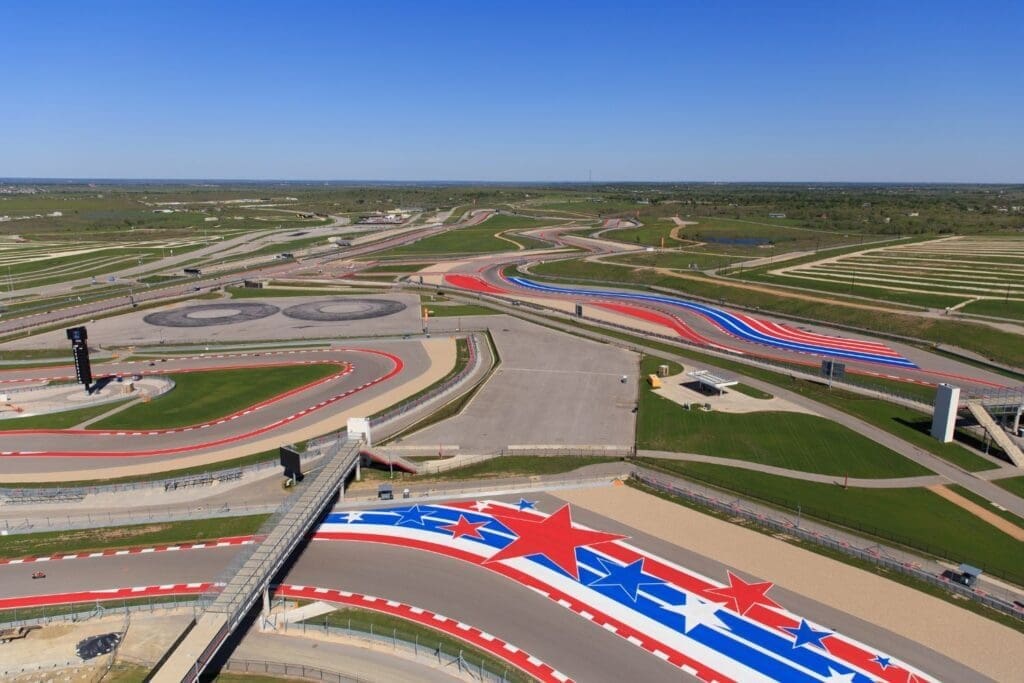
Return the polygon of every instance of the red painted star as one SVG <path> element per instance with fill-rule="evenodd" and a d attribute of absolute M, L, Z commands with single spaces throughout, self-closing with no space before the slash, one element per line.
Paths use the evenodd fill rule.
<path fill-rule="evenodd" d="M 773 607 L 781 607 L 775 601 L 766 596 L 766 592 L 774 586 L 771 582 L 748 583 L 731 572 L 728 572 L 730 587 L 716 588 L 705 590 L 706 594 L 727 599 L 728 604 L 737 612 L 743 615 L 755 605 L 763 605 Z"/>
<path fill-rule="evenodd" d="M 443 530 L 450 531 L 453 535 L 453 540 L 463 536 L 467 536 L 471 538 L 484 539 L 478 530 L 481 527 L 486 525 L 488 521 L 476 522 L 470 522 L 464 515 L 460 515 L 456 523 L 437 527 Z"/>
<path fill-rule="evenodd" d="M 578 580 L 579 576 L 575 551 L 580 547 L 585 547 L 625 538 L 621 535 L 577 528 L 572 523 L 570 506 L 567 504 L 544 520 L 520 519 L 510 516 L 496 515 L 501 523 L 515 533 L 517 538 L 486 561 L 490 562 L 532 555 L 543 555 L 564 571 Z"/>

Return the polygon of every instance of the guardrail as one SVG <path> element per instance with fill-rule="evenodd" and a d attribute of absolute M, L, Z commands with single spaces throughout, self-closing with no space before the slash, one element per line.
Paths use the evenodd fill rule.
<path fill-rule="evenodd" d="M 17 608 L 0 611 L 0 624 L 5 628 L 13 628 L 21 626 L 44 626 L 57 623 L 79 623 L 122 613 L 151 613 L 188 609 L 194 612 L 202 606 L 198 598 L 191 599 L 179 598 L 168 601 L 155 600 L 151 598 L 136 598 L 129 603 L 125 598 L 119 601 L 95 601 L 54 606 L 47 608 L 34 607 L 20 609 L 21 619 Z M 38 613 L 42 610 L 48 612 L 40 616 L 24 616 Z"/>
<path fill-rule="evenodd" d="M 413 411 L 443 395 L 453 392 L 473 373 L 478 370 L 481 359 L 477 332 L 466 336 L 469 358 L 465 366 L 454 376 L 414 399 L 384 411 L 370 419 L 371 427 L 376 429 Z M 344 440 L 346 431 L 343 429 L 336 432 L 309 440 L 306 446 L 307 452 L 317 451 Z M 381 441 L 389 436 L 386 429 L 374 434 L 376 441 Z"/>
<path fill-rule="evenodd" d="M 404 656 L 423 661 L 433 667 L 451 668 L 471 680 L 505 683 L 509 680 L 509 672 L 515 672 L 514 679 L 525 680 L 530 678 L 509 665 L 500 673 L 492 670 L 482 658 L 467 657 L 464 650 L 445 646 L 440 638 L 436 641 L 420 640 L 419 636 L 414 635 L 412 640 L 407 639 L 410 634 L 400 632 L 398 628 L 375 632 L 371 623 L 367 631 L 354 627 L 350 619 L 347 627 L 332 626 L 326 623 L 322 626 L 306 622 L 288 625 L 284 633 L 298 633 L 305 637 L 333 637 L 346 640 L 359 640 L 371 646 L 390 648 Z M 273 662 L 265 662 L 273 667 L 289 667 L 287 674 L 280 668 L 264 671 L 257 668 L 244 669 L 245 673 L 269 673 L 305 677 L 295 672 L 304 665 L 289 665 Z M 367 682 L 380 679 L 365 679 L 349 674 L 327 670 L 328 675 L 343 676 L 339 678 L 312 678 L 310 680 Z M 240 671 L 244 670 L 230 666 L 231 658 L 223 669 L 229 671 Z M 239 663 L 248 661 L 257 667 L 265 663 L 234 659 Z M 312 670 L 315 676 L 316 667 L 304 667 Z"/>
<path fill-rule="evenodd" d="M 1004 597 L 979 589 L 968 588 L 921 568 L 910 555 L 901 555 L 890 549 L 877 544 L 858 546 L 850 542 L 813 529 L 801 527 L 801 518 L 777 517 L 744 507 L 739 499 L 733 498 L 726 500 L 707 490 L 702 491 L 696 486 L 676 478 L 637 468 L 631 474 L 631 478 L 657 490 L 676 496 L 702 507 L 724 513 L 732 517 L 740 517 L 762 528 L 832 550 L 944 590 L 958 597 L 982 604 L 999 612 L 1024 621 L 1024 606 L 1014 601 L 1013 597 Z"/>

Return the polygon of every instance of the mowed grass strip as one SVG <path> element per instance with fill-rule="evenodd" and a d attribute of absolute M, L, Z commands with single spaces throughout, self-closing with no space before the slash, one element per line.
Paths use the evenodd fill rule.
<path fill-rule="evenodd" d="M 1019 476 L 1017 477 L 1013 477 L 994 480 L 991 482 L 1010 492 L 1020 497 L 1024 498 L 1024 476 Z"/>
<path fill-rule="evenodd" d="M 212 519 L 154 523 L 24 534 L 16 534 L 0 537 L 0 558 L 13 559 L 30 556 L 52 556 L 133 547 L 146 547 L 194 542 L 226 537 L 250 535 L 256 532 L 269 515 L 253 515 Z M 103 515 L 97 515 L 98 524 Z"/>
<path fill-rule="evenodd" d="M 955 562 L 966 562 L 1020 585 L 1024 585 L 1024 545 L 958 506 L 923 488 L 882 489 L 844 488 L 840 485 L 809 482 L 724 466 L 659 459 L 640 458 L 641 463 L 769 503 L 785 510 L 821 520 Z"/>
<path fill-rule="evenodd" d="M 862 478 L 889 478 L 928 475 L 930 471 L 895 452 L 843 426 L 818 416 L 801 413 L 783 412 L 724 413 L 715 411 L 691 410 L 657 394 L 646 384 L 641 385 L 637 423 L 637 444 L 640 449 L 695 453 L 741 460 L 811 473 Z M 641 365 L 643 377 L 657 371 L 657 366 L 668 362 L 661 358 L 645 357 Z"/>
<path fill-rule="evenodd" d="M 136 430 L 176 428 L 208 422 L 234 413 L 283 393 L 339 372 L 341 367 L 332 363 L 323 364 L 209 371 L 186 373 L 173 373 L 168 376 L 175 382 L 175 389 L 147 403 L 141 403 L 91 425 L 90 430 Z"/>

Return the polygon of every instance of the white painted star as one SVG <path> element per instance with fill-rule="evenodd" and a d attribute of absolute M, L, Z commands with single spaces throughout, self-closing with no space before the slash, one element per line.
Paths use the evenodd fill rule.
<path fill-rule="evenodd" d="M 472 506 L 476 511 L 480 512 L 489 509 L 490 503 L 486 501 L 476 501 Z"/>
<path fill-rule="evenodd" d="M 683 616 L 685 621 L 684 626 L 684 633 L 688 633 L 699 624 L 715 628 L 726 628 L 725 624 L 714 614 L 722 607 L 721 603 L 706 602 L 689 593 L 684 604 L 674 605 L 664 605 L 663 609 Z"/>
<path fill-rule="evenodd" d="M 365 513 L 361 511 L 350 511 L 345 513 L 346 517 L 346 523 L 350 523 L 360 521 Z"/>
<path fill-rule="evenodd" d="M 829 676 L 823 679 L 823 683 L 853 683 L 855 674 L 853 672 L 845 674 L 841 674 L 834 670 L 833 668 L 829 667 Z"/>

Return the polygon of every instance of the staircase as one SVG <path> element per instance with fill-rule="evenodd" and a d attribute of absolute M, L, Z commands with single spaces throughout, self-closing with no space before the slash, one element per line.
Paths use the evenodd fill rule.
<path fill-rule="evenodd" d="M 980 426 L 986 430 L 992 439 L 1003 451 L 1014 465 L 1024 468 L 1024 454 L 1003 428 L 998 425 L 980 401 L 971 400 L 966 403 L 967 409 L 975 418 Z"/>

